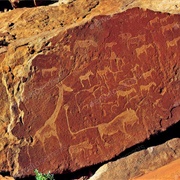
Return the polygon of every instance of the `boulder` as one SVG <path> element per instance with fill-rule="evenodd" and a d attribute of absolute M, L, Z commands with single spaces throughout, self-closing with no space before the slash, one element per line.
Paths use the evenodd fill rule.
<path fill-rule="evenodd" d="M 180 82 L 180 54 L 179 50 L 180 42 L 180 30 L 179 26 L 180 16 L 172 14 L 156 12 L 139 8 L 133 8 L 123 12 L 123 6 L 119 11 L 113 0 L 111 8 L 103 10 L 103 6 L 95 1 L 93 5 L 90 1 L 88 6 L 79 11 L 80 18 L 73 25 L 73 15 L 67 18 L 69 14 L 63 15 L 68 19 L 67 24 L 62 27 L 59 23 L 60 19 L 54 21 L 48 17 L 59 12 L 57 7 L 39 8 L 31 10 L 38 16 L 29 15 L 27 9 L 18 10 L 2 14 L 0 17 L 6 26 L 0 25 L 3 39 L 7 44 L 2 43 L 0 52 L 1 72 L 0 76 L 2 80 L 0 84 L 1 104 L 0 120 L 2 132 L 0 144 L 0 171 L 7 171 L 16 177 L 34 175 L 34 168 L 42 172 L 63 173 L 76 170 L 111 159 L 128 148 L 147 139 L 152 135 L 165 130 L 180 120 L 180 98 L 179 94 Z M 93 17 L 98 14 L 110 14 Z M 13 12 L 18 16 L 10 16 Z M 8 31 L 8 36 L 3 35 Z M 50 25 L 54 24 L 55 29 Z M 19 22 L 17 17 L 21 18 Z M 92 15 L 88 15 L 93 11 Z"/>
<path fill-rule="evenodd" d="M 154 179 L 160 179 L 158 180 L 170 179 L 179 180 L 180 178 L 180 170 L 179 172 L 180 166 L 180 158 L 162 167 L 157 169 L 157 170 L 152 171 L 147 174 L 144 175 L 133 179 L 131 180 L 137 180 Z"/>
<path fill-rule="evenodd" d="M 4 176 L 0 175 L 0 180 L 14 180 L 14 178 L 8 176 L 2 177 Z"/>
<path fill-rule="evenodd" d="M 179 169 L 180 155 L 180 140 L 179 138 L 175 138 L 171 140 L 170 140 L 163 144 L 157 146 L 153 146 L 146 149 L 145 150 L 143 144 L 139 146 L 134 150 L 139 152 L 135 152 L 130 155 L 127 154 L 127 156 L 113 162 L 110 162 L 106 164 L 99 168 L 96 172 L 89 180 L 115 180 L 113 179 L 131 180 L 162 179 L 173 179 L 178 180 L 178 178 L 174 179 L 180 174 L 178 167 Z"/>

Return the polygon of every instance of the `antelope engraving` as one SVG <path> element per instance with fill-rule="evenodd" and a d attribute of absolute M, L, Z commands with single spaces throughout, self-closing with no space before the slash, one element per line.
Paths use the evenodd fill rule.
<path fill-rule="evenodd" d="M 94 75 L 95 74 L 91 71 L 88 71 L 86 74 L 79 77 L 82 87 L 84 87 L 83 81 L 84 81 L 88 80 L 90 87 L 91 85 L 90 80 L 90 76 Z"/>

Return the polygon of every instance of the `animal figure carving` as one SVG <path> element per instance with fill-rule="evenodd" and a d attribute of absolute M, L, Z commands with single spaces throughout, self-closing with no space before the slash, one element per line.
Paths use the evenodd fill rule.
<path fill-rule="evenodd" d="M 127 110 L 116 116 L 113 120 L 108 123 L 104 123 L 99 125 L 98 128 L 101 138 L 102 139 L 103 139 L 103 135 L 107 135 L 110 136 L 118 132 L 119 131 L 120 131 L 126 135 L 129 136 L 131 136 L 127 133 L 126 129 L 126 125 L 130 125 L 133 126 L 137 121 L 138 123 L 139 118 L 137 116 L 135 111 L 131 109 L 127 109 Z"/>

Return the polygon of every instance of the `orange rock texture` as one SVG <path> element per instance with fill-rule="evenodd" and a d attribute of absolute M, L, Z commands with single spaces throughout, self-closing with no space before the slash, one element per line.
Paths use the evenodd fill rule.
<path fill-rule="evenodd" d="M 178 177 L 179 173 L 178 167 L 179 167 L 178 163 L 179 161 L 175 161 L 180 158 L 180 139 L 178 138 L 174 138 L 162 144 L 156 146 L 152 146 L 148 148 L 145 148 L 143 144 L 137 146 L 134 150 L 130 152 L 130 155 L 126 154 L 125 157 L 120 158 L 115 161 L 112 161 L 101 166 L 89 180 L 112 180 L 116 179 L 123 180 L 132 180 L 140 178 L 142 180 L 157 180 L 161 178 L 165 180 L 169 180 L 170 179 L 164 177 L 170 177 L 173 178 Z M 158 178 L 159 172 L 157 175 L 156 171 L 158 168 L 163 169 L 165 170 L 167 165 L 170 167 L 175 167 L 173 168 L 168 169 L 170 170 L 164 171 Z M 167 164 L 169 164 L 174 161 L 178 162 L 172 165 L 174 166 L 170 166 Z M 148 177 L 148 173 L 152 175 Z"/>
<path fill-rule="evenodd" d="M 0 175 L 0 180 L 14 180 L 14 178 L 6 176 L 4 177 Z"/>
<path fill-rule="evenodd" d="M 158 170 L 155 170 L 149 173 L 137 178 L 131 179 L 134 180 L 150 180 L 148 179 L 154 180 L 158 179 L 159 180 L 180 180 L 180 159 L 178 159 L 168 164 L 167 165 L 157 169 Z"/>
<path fill-rule="evenodd" d="M 77 13 L 71 3 L 62 7 L 36 8 L 32 10 L 34 14 L 29 15 L 30 10 L 22 9 L 0 14 L 2 20 L 0 45 L 1 81 L 0 85 L 1 103 L 0 121 L 1 125 L 0 158 L 0 171 L 7 171 L 17 177 L 32 175 L 35 168 L 43 172 L 61 173 L 74 170 L 108 160 L 117 155 L 129 147 L 143 141 L 159 131 L 163 131 L 180 120 L 180 97 L 179 93 L 180 85 L 180 16 L 166 13 L 159 13 L 149 10 L 145 10 L 138 8 L 133 8 L 121 13 L 123 6 L 119 10 L 113 1 L 111 6 L 105 10 L 102 8 L 110 5 L 99 6 L 103 2 L 95 1 L 88 1 L 88 4 L 81 4 L 77 1 L 82 7 Z M 67 9 L 67 14 L 60 17 L 65 11 Z M 66 17 L 67 21 L 63 21 L 62 17 Z M 69 17 L 71 12 L 75 13 Z M 15 11 L 15 15 L 10 17 Z M 123 5 L 122 0 L 119 4 Z"/>

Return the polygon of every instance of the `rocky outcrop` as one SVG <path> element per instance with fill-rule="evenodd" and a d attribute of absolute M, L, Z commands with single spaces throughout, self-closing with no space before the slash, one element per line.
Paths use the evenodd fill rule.
<path fill-rule="evenodd" d="M 180 158 L 160 168 L 158 168 L 158 169 L 148 173 L 148 174 L 142 176 L 137 178 L 131 179 L 134 180 L 138 180 L 155 179 L 163 180 L 168 179 L 179 180 L 180 178 L 180 170 L 179 172 L 180 166 Z"/>
<path fill-rule="evenodd" d="M 6 176 L 4 177 L 0 175 L 0 180 L 14 180 L 14 178 Z"/>
<path fill-rule="evenodd" d="M 101 1 L 89 1 L 88 5 L 76 0 L 77 5 L 84 7 L 70 16 L 68 15 L 75 9 L 69 4 L 63 7 L 68 13 L 59 18 L 63 11 L 60 7 L 37 8 L 32 10 L 33 14 L 29 15 L 30 10 L 22 9 L 0 14 L 1 23 L 1 47 L 0 51 L 1 75 L 0 91 L 1 95 L 0 103 L 2 108 L 0 119 L 2 132 L 0 144 L 1 171 L 8 171 L 16 177 L 31 175 L 36 167 L 42 172 L 63 173 L 108 160 L 130 147 L 147 139 L 151 135 L 163 130 L 179 121 L 180 104 L 179 87 L 180 73 L 179 46 L 180 40 L 179 15 L 173 15 L 135 8 L 119 13 L 129 7 L 137 5 L 135 1 L 126 6 L 119 8 L 116 3 L 123 5 L 122 1 L 117 2 L 112 1 L 110 7 L 108 3 L 103 6 Z M 17 16 L 10 16 L 15 11 Z M 104 16 L 92 17 L 100 14 Z M 111 14 L 106 16 L 102 14 Z M 63 18 L 67 20 L 63 22 Z"/>
<path fill-rule="evenodd" d="M 116 179 L 129 180 L 131 179 L 136 180 L 142 179 L 140 180 L 150 179 L 162 179 L 160 177 L 165 177 L 163 179 L 171 179 L 169 178 L 165 178 L 169 176 L 168 175 L 172 176 L 172 179 L 175 179 L 175 176 L 178 176 L 179 172 L 178 171 L 178 167 L 180 166 L 176 166 L 174 165 L 178 165 L 180 158 L 180 140 L 179 138 L 175 138 L 163 144 L 158 146 L 150 147 L 148 149 L 137 152 L 113 162 L 108 163 L 99 168 L 97 171 L 89 180 L 112 180 Z M 172 168 L 173 166 L 176 167 L 176 173 L 173 169 L 174 174 L 173 175 L 172 171 L 164 171 L 160 176 L 153 177 L 149 175 L 151 174 L 153 175 L 153 172 L 149 174 L 143 176 L 142 175 L 147 173 L 151 171 L 160 172 L 158 171 L 162 172 L 161 169 L 165 169 L 170 166 Z M 142 145 L 136 149 L 137 151 L 143 148 Z M 163 167 L 161 166 L 165 166 L 159 170 L 158 168 Z"/>

